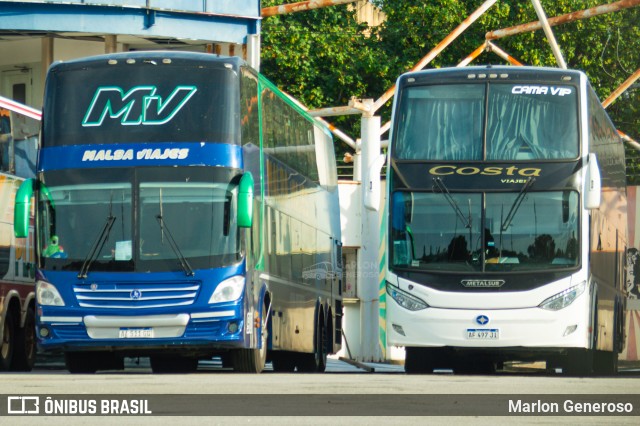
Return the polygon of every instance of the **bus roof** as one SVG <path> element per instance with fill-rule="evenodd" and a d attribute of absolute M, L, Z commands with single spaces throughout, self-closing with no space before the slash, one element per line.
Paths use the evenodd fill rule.
<path fill-rule="evenodd" d="M 173 51 L 160 50 L 156 51 L 145 51 L 123 52 L 86 57 L 67 61 L 59 61 L 52 64 L 48 72 L 55 72 L 71 70 L 81 68 L 101 67 L 109 63 L 109 61 L 125 61 L 131 59 L 137 61 L 154 61 L 147 63 L 156 64 L 160 63 L 164 60 L 169 60 L 173 63 L 180 62 L 188 62 L 197 61 L 201 62 L 230 64 L 236 69 L 248 65 L 245 61 L 238 57 L 224 56 L 212 54 L 193 52 Z"/>
<path fill-rule="evenodd" d="M 546 81 L 554 80 L 570 82 L 578 82 L 581 77 L 587 77 L 582 71 L 576 70 L 570 70 L 548 67 L 518 66 L 499 66 L 487 65 L 485 66 L 455 67 L 423 70 L 410 72 L 401 75 L 398 80 L 398 85 L 402 84 L 406 84 L 408 79 L 413 78 L 418 83 L 422 83 L 433 82 L 433 80 L 441 81 L 458 81 L 463 80 L 467 81 L 488 80 L 513 80 Z M 566 81 L 566 77 L 572 78 Z"/>

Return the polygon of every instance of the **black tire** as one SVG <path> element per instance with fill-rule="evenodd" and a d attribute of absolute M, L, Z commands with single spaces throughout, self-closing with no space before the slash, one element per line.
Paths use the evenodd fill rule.
<path fill-rule="evenodd" d="M 593 373 L 597 375 L 610 376 L 616 375 L 618 371 L 618 350 L 624 340 L 624 314 L 622 313 L 620 308 L 621 304 L 616 299 L 614 315 L 613 342 L 612 346 L 613 348 L 611 352 L 598 350 L 595 350 L 593 354 Z"/>
<path fill-rule="evenodd" d="M 220 356 L 222 365 L 223 368 L 232 369 L 233 367 L 233 365 L 231 361 L 231 355 L 230 353 L 226 353 Z"/>
<path fill-rule="evenodd" d="M 431 374 L 435 368 L 451 368 L 451 352 L 444 348 L 407 347 L 405 350 L 405 372 L 408 374 Z"/>
<path fill-rule="evenodd" d="M 65 364 L 68 371 L 72 374 L 94 374 L 98 369 L 98 364 L 95 359 L 95 354 L 88 352 L 65 352 Z"/>
<path fill-rule="evenodd" d="M 261 324 L 260 332 L 261 343 L 260 348 L 248 349 L 236 349 L 231 351 L 231 361 L 234 371 L 238 372 L 258 374 L 262 372 L 265 366 L 267 357 L 268 335 L 266 324 L 268 323 L 267 319 L 263 318 Z M 263 313 L 266 312 L 266 306 L 263 310 Z"/>
<path fill-rule="evenodd" d="M 13 354 L 15 349 L 16 339 L 16 333 L 15 320 L 12 309 L 6 312 L 5 320 L 3 324 L 3 329 L 2 340 L 0 343 L 0 370 L 6 371 L 10 369 L 13 358 Z"/>
<path fill-rule="evenodd" d="M 198 366 L 198 359 L 193 357 L 171 356 L 150 356 L 150 363 L 153 373 L 159 374 L 182 373 L 191 373 L 196 371 Z"/>
<path fill-rule="evenodd" d="M 428 348 L 410 347 L 405 347 L 405 374 L 429 374 L 433 373 L 434 365 L 430 361 L 428 355 Z"/>
<path fill-rule="evenodd" d="M 615 352 L 601 351 L 595 351 L 593 355 L 593 370 L 594 374 L 598 375 L 607 376 L 613 376 L 617 374 L 618 370 L 618 353 L 614 351 Z"/>
<path fill-rule="evenodd" d="M 293 372 L 296 367 L 296 363 L 295 354 L 291 352 L 287 351 L 272 351 L 270 355 L 271 360 L 273 369 L 276 372 Z"/>
<path fill-rule="evenodd" d="M 327 360 L 327 336 L 326 329 L 324 325 L 324 321 L 322 315 L 317 319 L 316 328 L 314 335 L 314 353 L 302 353 L 298 354 L 297 368 L 299 372 L 316 373 L 321 373 L 326 370 Z"/>
<path fill-rule="evenodd" d="M 65 364 L 70 373 L 75 374 L 93 374 L 100 370 L 124 370 L 124 358 L 118 356 L 112 352 L 88 351 L 86 352 L 65 352 Z"/>
<path fill-rule="evenodd" d="M 257 374 L 263 372 L 266 362 L 266 349 L 263 344 L 263 347 L 259 349 L 234 349 L 231 354 L 231 359 L 234 371 L 245 373 L 253 373 Z"/>
<path fill-rule="evenodd" d="M 476 359 L 459 357 L 455 361 L 454 367 L 453 367 L 455 374 L 477 375 L 486 374 L 494 374 L 496 371 L 496 363 L 489 359 Z"/>
<path fill-rule="evenodd" d="M 16 342 L 11 369 L 15 371 L 31 371 L 35 363 L 36 355 L 36 342 L 35 319 L 35 311 L 31 308 L 27 309 L 24 327 L 21 328 L 16 335 Z"/>
<path fill-rule="evenodd" d="M 591 376 L 593 372 L 594 360 L 594 355 L 595 351 L 591 349 L 576 348 L 574 349 L 569 349 L 561 364 L 563 374 L 570 376 Z"/>

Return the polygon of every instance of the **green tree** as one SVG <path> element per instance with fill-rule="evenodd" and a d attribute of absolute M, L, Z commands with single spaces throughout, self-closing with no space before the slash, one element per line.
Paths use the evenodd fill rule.
<path fill-rule="evenodd" d="M 398 75 L 410 69 L 468 16 L 482 4 L 484 0 L 371 0 L 381 7 L 387 16 L 385 23 L 369 32 L 365 26 L 357 23 L 353 12 L 344 5 L 269 18 L 263 21 L 263 45 L 262 60 L 263 72 L 284 89 L 311 107 L 320 107 L 346 105 L 350 97 L 377 99 L 384 91 L 393 85 Z M 569 68 L 584 70 L 602 101 L 640 66 L 640 8 L 636 7 L 617 12 L 553 27 L 554 33 Z M 454 66 L 483 43 L 486 32 L 538 20 L 529 0 L 500 0 L 430 63 L 427 68 Z M 558 66 L 542 30 L 495 40 L 496 44 L 525 64 L 537 66 Z M 607 109 L 616 127 L 636 140 L 640 140 L 640 83 L 637 89 L 629 91 Z M 596 6 L 603 0 L 541 0 L 547 16 L 551 17 Z M 628 173 L 630 183 L 640 183 L 640 163 L 637 153 L 629 150 Z M 330 118 L 338 126 L 354 137 L 359 135 L 357 117 Z M 484 53 L 474 64 L 503 64 L 504 60 L 490 53 Z M 264 0 L 263 7 L 296 1 Z M 380 112 L 384 120 L 389 119 L 391 101 Z"/>
<path fill-rule="evenodd" d="M 375 97 L 384 91 L 385 78 L 388 74 L 376 42 L 369 37 L 369 30 L 367 26 L 356 21 L 355 12 L 345 5 L 265 18 L 262 25 L 261 70 L 269 79 L 310 108 L 341 106 L 347 105 L 351 97 L 362 98 Z M 354 138 L 359 137 L 359 116 L 329 117 L 331 122 Z M 263 0 L 262 7 L 296 2 L 279 0 Z M 339 158 L 347 145 L 337 143 Z"/>
<path fill-rule="evenodd" d="M 604 99 L 632 73 L 636 70 L 640 62 L 640 8 L 633 8 L 553 27 L 556 38 L 569 67 L 585 70 L 599 96 Z M 387 14 L 388 20 L 378 31 L 380 46 L 389 58 L 395 59 L 389 67 L 392 74 L 398 74 L 405 71 L 433 48 L 461 22 L 482 4 L 483 0 L 417 0 L 387 1 L 375 0 Z M 494 5 L 431 63 L 429 68 L 455 65 L 483 42 L 486 32 L 538 20 L 531 2 L 522 0 L 501 0 Z M 496 40 L 495 43 L 527 65 L 542 66 L 558 66 L 542 30 Z M 619 128 L 636 138 L 640 135 L 637 110 L 639 91 L 635 90 L 611 106 L 609 112 Z M 585 9 L 602 4 L 602 0 L 542 0 L 542 4 L 548 17 Z M 486 52 L 475 63 L 504 63 L 502 59 Z"/>

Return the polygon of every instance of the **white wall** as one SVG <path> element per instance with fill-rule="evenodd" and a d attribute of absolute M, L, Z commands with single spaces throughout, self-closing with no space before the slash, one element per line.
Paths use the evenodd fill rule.
<path fill-rule="evenodd" d="M 28 76 L 27 104 L 41 110 L 44 88 L 44 76 L 46 71 L 42 64 L 42 38 L 31 37 L 19 40 L 5 41 L 0 41 L 0 95 L 11 98 L 11 83 L 23 76 Z M 53 44 L 53 61 L 76 59 L 80 57 L 96 55 L 105 53 L 105 46 L 103 41 L 84 41 L 56 38 Z M 118 45 L 118 50 L 122 50 L 122 45 Z"/>

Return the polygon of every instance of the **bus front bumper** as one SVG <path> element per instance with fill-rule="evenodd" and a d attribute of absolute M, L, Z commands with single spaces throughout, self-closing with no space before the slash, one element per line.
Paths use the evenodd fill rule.
<path fill-rule="evenodd" d="M 43 350 L 68 349 L 95 349 L 108 348 L 114 350 L 128 350 L 134 348 L 161 348 L 169 346 L 188 346 L 209 347 L 213 349 L 240 347 L 244 346 L 243 319 L 237 316 L 234 310 L 212 312 L 130 316 L 104 315 L 64 316 L 50 316 L 44 315 L 38 318 L 37 331 L 39 344 Z"/>
<path fill-rule="evenodd" d="M 588 315 L 587 300 L 584 294 L 570 305 L 558 311 L 550 311 L 537 307 L 518 309 L 451 309 L 430 307 L 416 311 L 411 311 L 402 307 L 391 298 L 387 296 L 387 312 L 386 319 L 387 341 L 390 346 L 421 347 L 495 348 L 529 347 L 534 348 L 569 348 L 574 347 L 587 348 L 590 335 Z"/>

